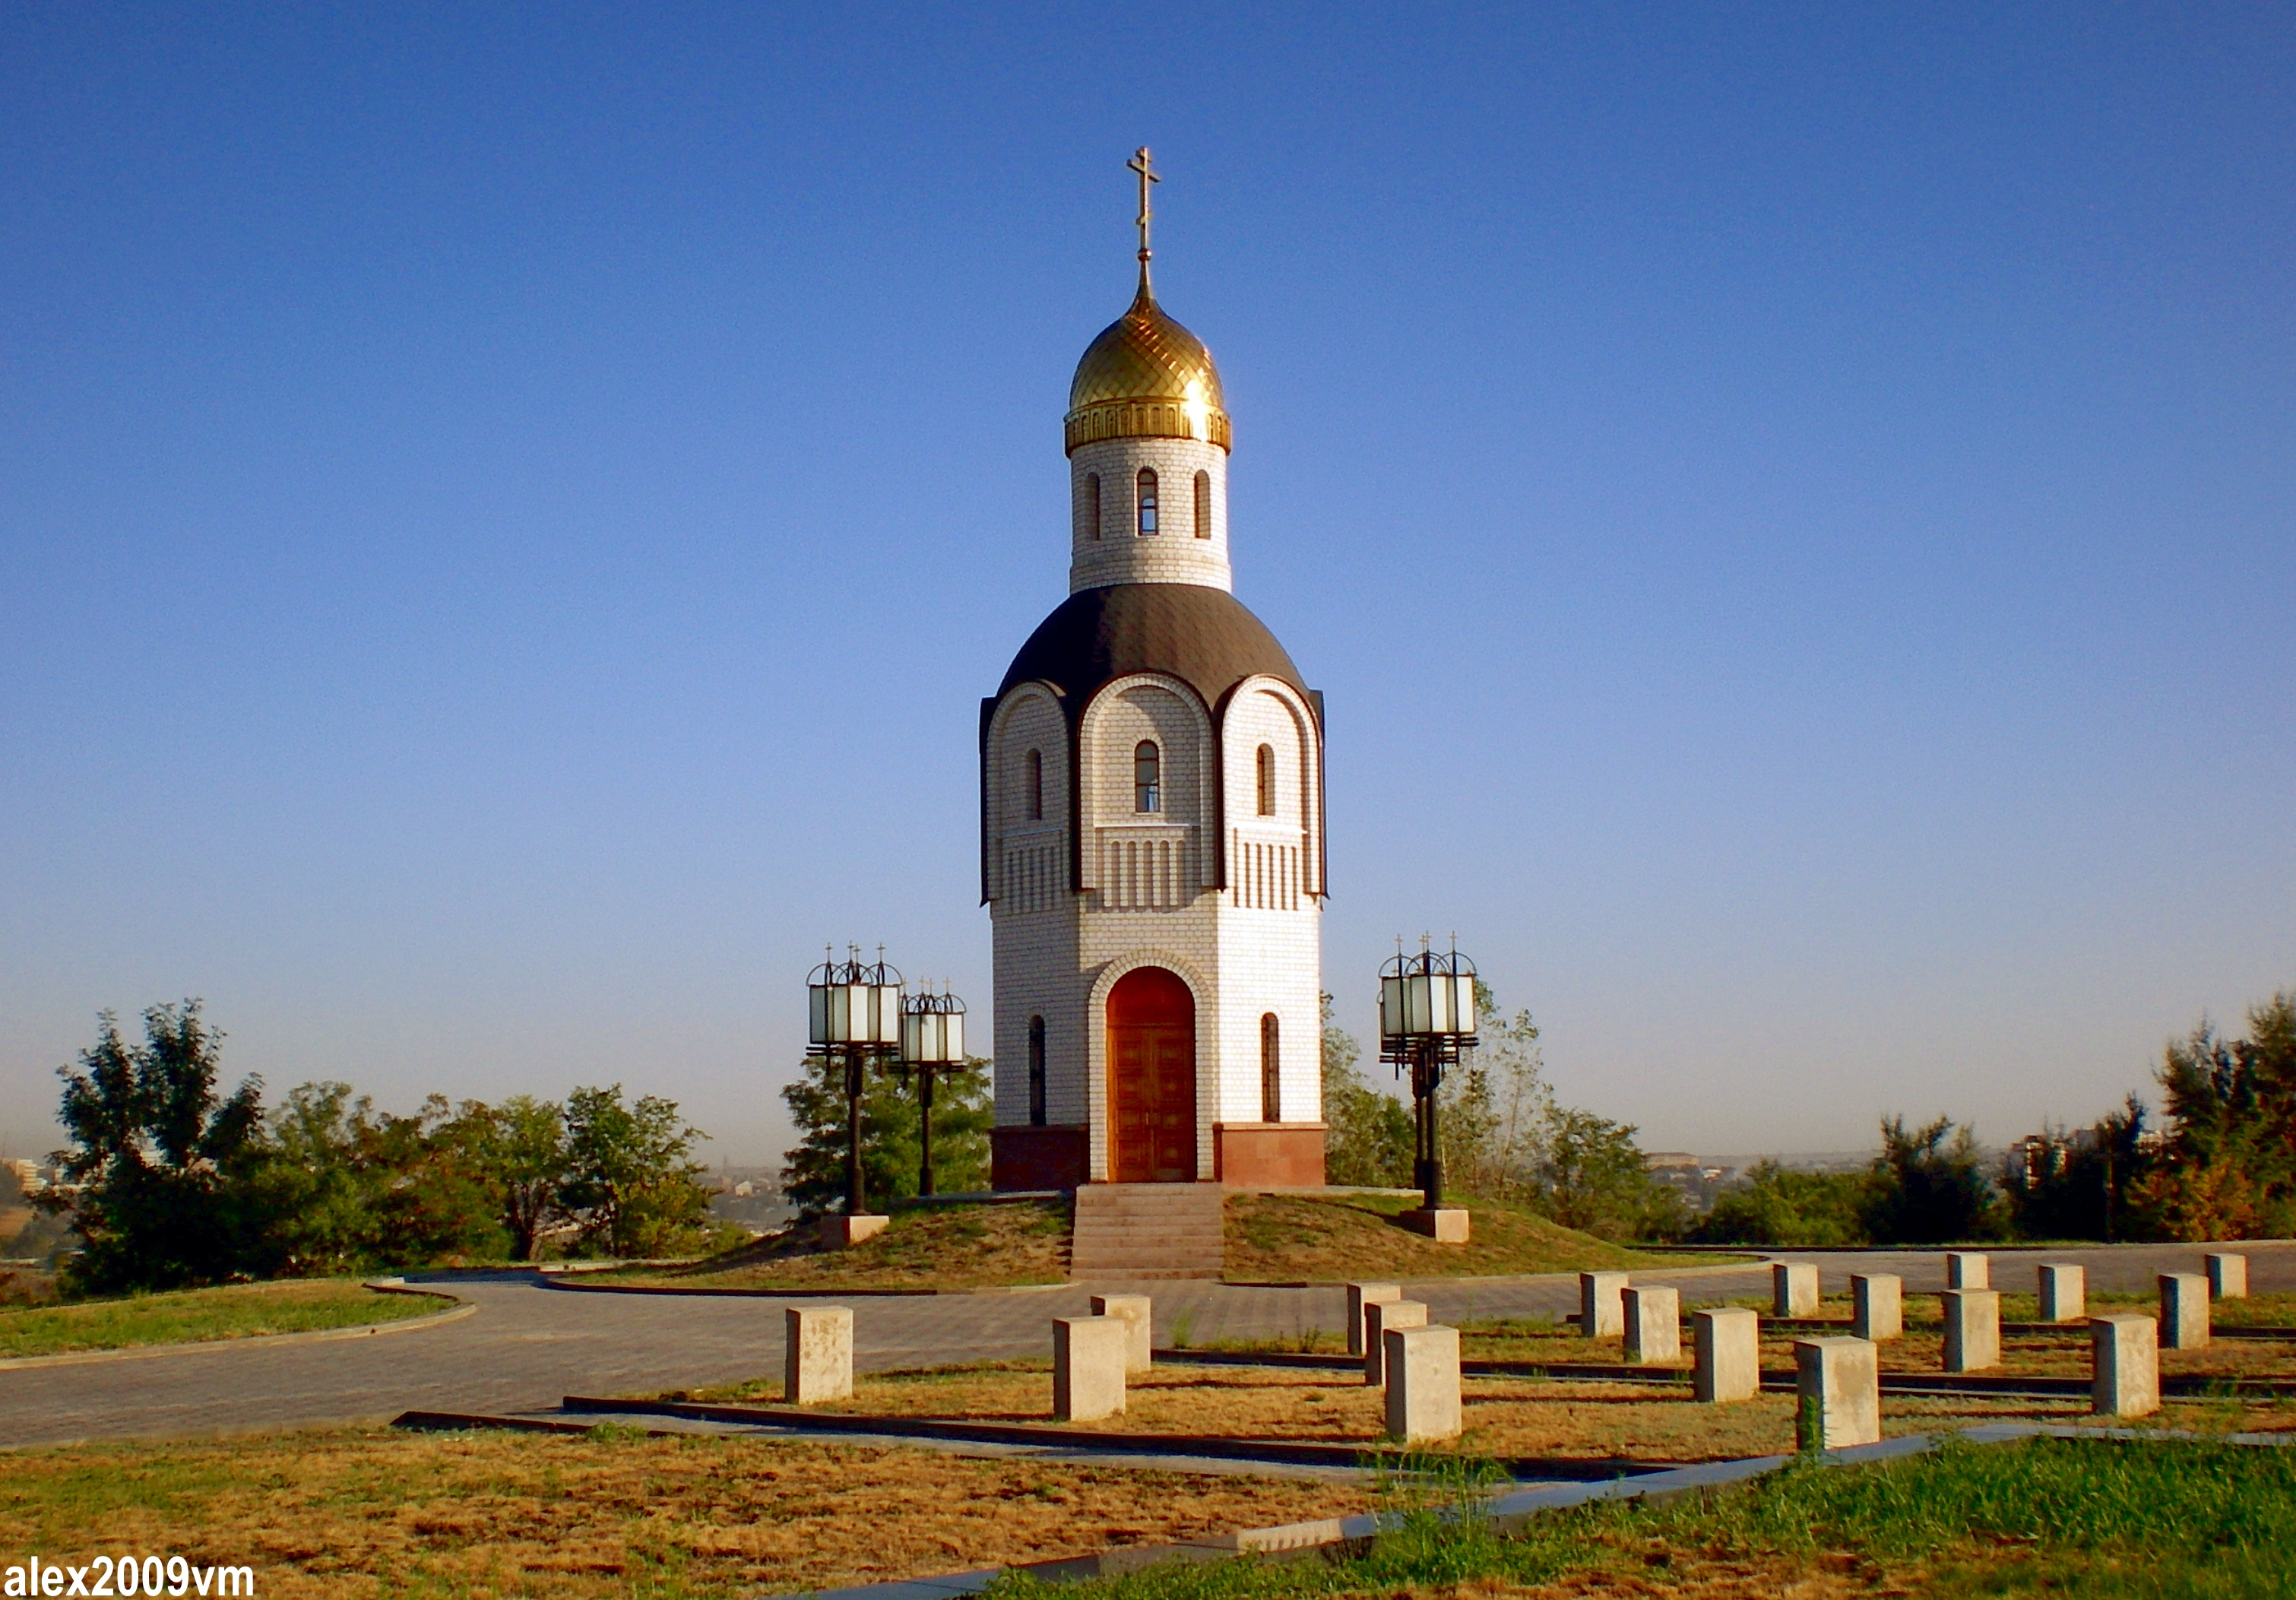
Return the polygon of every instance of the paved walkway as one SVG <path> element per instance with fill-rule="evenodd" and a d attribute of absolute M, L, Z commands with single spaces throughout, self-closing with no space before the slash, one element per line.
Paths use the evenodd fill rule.
<path fill-rule="evenodd" d="M 438 1327 L 367 1341 L 234 1349 L 227 1343 L 153 1358 L 72 1366 L 0 1371 L 0 1439 L 19 1445 L 99 1438 L 169 1437 L 391 1417 L 405 1409 L 528 1413 L 554 1406 L 566 1393 L 611 1394 L 727 1383 L 780 1371 L 783 1300 L 625 1295 L 549 1288 L 537 1275 L 430 1276 L 480 1307 L 477 1314 Z M 1345 1299 L 1340 1288 L 1249 1288 L 1195 1281 L 937 1296 L 854 1298 L 857 1365 L 869 1371 L 1045 1353 L 1050 1317 L 1086 1314 L 1092 1292 L 1145 1292 L 1155 1299 L 1154 1336 L 1160 1344 L 1282 1337 L 1342 1327 Z M 1994 1253 L 1996 1287 L 2027 1289 L 2033 1259 L 2084 1262 L 2093 1290 L 2150 1290 L 2159 1271 L 2198 1270 L 2202 1251 L 2187 1246 L 2128 1246 Z M 1517 1280 L 1430 1281 L 1411 1285 L 1439 1320 L 1560 1314 L 1576 1307 L 1575 1278 L 1557 1275 Z M 1933 1252 L 1817 1252 L 1793 1257 L 1818 1261 L 1826 1290 L 1843 1289 L 1851 1271 L 1899 1271 L 1915 1292 L 1943 1287 L 1942 1258 Z M 1637 1274 L 1636 1282 L 1676 1284 L 1691 1304 L 1766 1291 L 1767 1268 L 1743 1267 Z M 2255 1292 L 2296 1291 L 2296 1243 L 2246 1245 Z"/>

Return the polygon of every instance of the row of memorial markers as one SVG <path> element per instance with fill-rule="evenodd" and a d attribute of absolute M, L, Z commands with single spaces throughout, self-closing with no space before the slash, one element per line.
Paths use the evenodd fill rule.
<path fill-rule="evenodd" d="M 1386 1432 L 1406 1446 L 1448 1441 L 1464 1431 L 1458 1329 L 1430 1323 L 1427 1305 L 1403 1299 L 1400 1284 L 1349 1284 L 1349 1353 L 1363 1358 L 1365 1383 L 1384 1388 Z M 2160 1275 L 2161 1315 L 2109 1314 L 2087 1317 L 2093 1349 L 2092 1412 L 2104 1416 L 2146 1415 L 2160 1409 L 2159 1350 L 2199 1348 L 2210 1342 L 2211 1300 L 2247 1296 L 2247 1258 L 2211 1253 L 2203 1274 Z M 1846 1448 L 1881 1440 L 1879 1343 L 1902 1336 L 1903 1282 L 1898 1275 L 1854 1275 L 1852 1335 L 1796 1340 L 1800 1446 L 1806 1449 Z M 1152 1367 L 1151 1299 L 1141 1295 L 1095 1295 L 1090 1317 L 1053 1319 L 1054 1422 L 1095 1422 L 1125 1411 L 1128 1375 Z M 1670 1287 L 1634 1287 L 1626 1273 L 1581 1273 L 1578 1328 L 1585 1337 L 1623 1336 L 1628 1363 L 1646 1366 L 1678 1363 L 1681 1351 L 1679 1292 Z M 801 1406 L 849 1399 L 852 1392 L 853 1312 L 847 1307 L 787 1308 L 784 1403 Z M 1745 1307 L 1693 1310 L 1693 1397 L 1702 1404 L 1750 1400 L 1759 1392 L 1759 1315 Z M 2000 1293 L 1991 1288 L 1989 1258 L 1980 1253 L 1948 1254 L 1943 1371 L 1974 1372 L 2000 1365 Z M 2038 1268 L 2041 1320 L 2053 1325 L 2076 1324 L 2087 1316 L 2084 1268 L 2046 1263 Z M 1808 1263 L 1773 1263 L 1773 1318 L 1814 1319 L 1819 1309 L 1818 1268 Z"/>

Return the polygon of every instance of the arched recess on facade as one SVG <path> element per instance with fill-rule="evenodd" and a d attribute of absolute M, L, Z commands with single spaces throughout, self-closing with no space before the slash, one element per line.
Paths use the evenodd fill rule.
<path fill-rule="evenodd" d="M 1106 726 L 1112 710 L 1131 692 L 1149 687 L 1169 694 L 1181 709 L 1188 751 L 1183 752 L 1176 740 L 1160 741 L 1166 800 L 1158 821 L 1194 829 L 1198 841 L 1192 885 L 1200 889 L 1216 881 L 1212 872 L 1214 850 L 1203 845 L 1217 839 L 1221 767 L 1213 717 L 1198 693 L 1184 680 L 1165 673 L 1139 673 L 1115 678 L 1095 692 L 1078 718 L 1073 765 L 1078 826 L 1074 849 L 1078 863 L 1078 887 L 1088 890 L 1103 887 L 1090 835 L 1103 816 L 1134 816 L 1132 774 L 1136 740 L 1127 736 L 1110 743 Z M 1178 769 L 1175 759 L 1185 753 L 1193 793 L 1184 805 L 1177 800 L 1171 775 Z"/>
<path fill-rule="evenodd" d="M 1219 1037 L 1220 1016 L 1216 990 L 1195 963 L 1174 951 L 1152 947 L 1136 950 L 1105 963 L 1095 978 L 1086 999 L 1086 1091 L 1090 1139 L 1088 1169 L 1092 1181 L 1111 1181 L 1111 1115 L 1106 1019 L 1110 996 L 1122 978 L 1142 968 L 1162 968 L 1180 979 L 1193 996 L 1195 1021 L 1195 1169 L 1200 1179 L 1212 1173 L 1213 1154 L 1211 1132 L 1218 1090 L 1212 1064 L 1218 1059 L 1211 1043 Z"/>
<path fill-rule="evenodd" d="M 1265 731 L 1246 726 L 1237 712 L 1262 695 L 1281 708 L 1287 730 L 1279 750 L 1279 771 L 1285 787 L 1284 798 L 1296 806 L 1300 824 L 1302 857 L 1308 873 L 1305 891 L 1320 897 L 1325 892 L 1322 728 L 1313 709 L 1291 684 L 1272 676 L 1256 675 L 1243 680 L 1223 699 L 1219 709 L 1220 739 L 1224 767 L 1242 787 L 1226 797 L 1225 816 L 1256 820 L 1257 746 L 1266 739 Z M 1222 837 L 1220 886 L 1226 888 L 1233 882 L 1234 864 L 1227 860 L 1227 841 Z"/>
<path fill-rule="evenodd" d="M 1073 751 L 1061 692 L 1048 682 L 1030 681 L 1017 685 L 993 706 L 982 739 L 980 861 L 983 904 L 997 900 L 1003 868 L 999 855 L 1004 838 L 1025 808 L 1025 796 L 1014 787 L 1026 780 L 1020 765 L 1029 749 L 1040 751 L 1045 802 L 1042 819 L 1020 825 L 1052 829 L 1064 826 L 1070 816 L 1065 797 L 1072 794 Z M 1045 726 L 1015 736 L 1013 725 L 1042 709 Z"/>

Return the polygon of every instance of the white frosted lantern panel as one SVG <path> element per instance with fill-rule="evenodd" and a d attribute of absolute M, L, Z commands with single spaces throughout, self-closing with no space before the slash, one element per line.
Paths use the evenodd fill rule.
<path fill-rule="evenodd" d="M 1477 1021 L 1473 975 L 1460 975 L 1455 979 L 1456 993 L 1455 1016 L 1457 1030 L 1464 1035 L 1476 1033 Z"/>
<path fill-rule="evenodd" d="M 828 990 L 823 986 L 812 985 L 808 987 L 809 1042 L 817 1046 L 831 1042 L 828 1028 Z"/>
<path fill-rule="evenodd" d="M 962 1062 L 964 1058 L 964 1017 L 962 1013 L 950 1013 L 942 1018 L 945 1029 L 944 1058 L 952 1062 Z"/>

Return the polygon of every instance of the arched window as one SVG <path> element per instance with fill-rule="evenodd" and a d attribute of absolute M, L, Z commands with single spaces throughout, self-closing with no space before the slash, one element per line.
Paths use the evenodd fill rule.
<path fill-rule="evenodd" d="M 1265 1013 L 1260 1020 L 1261 1087 L 1262 1093 L 1262 1122 L 1275 1123 L 1282 1121 L 1279 1027 L 1277 1015 Z"/>
<path fill-rule="evenodd" d="M 1084 516 L 1093 539 L 1097 540 L 1103 537 L 1103 521 L 1101 480 L 1098 473 L 1086 474 L 1084 488 Z"/>
<path fill-rule="evenodd" d="M 1257 811 L 1259 816 L 1271 816 L 1276 815 L 1275 796 L 1276 791 L 1275 756 L 1271 745 L 1263 743 L 1258 748 L 1256 767 L 1257 774 Z"/>
<path fill-rule="evenodd" d="M 1211 484 L 1209 471 L 1198 470 L 1193 479 L 1194 505 L 1193 534 L 1198 538 L 1210 539 L 1212 536 Z"/>
<path fill-rule="evenodd" d="M 1150 536 L 1158 533 L 1158 476 L 1152 469 L 1142 468 L 1137 476 L 1137 526 L 1140 536 Z"/>
<path fill-rule="evenodd" d="M 1028 1025 L 1028 1079 L 1029 1120 L 1031 1126 L 1045 1126 L 1047 1120 L 1046 1100 L 1046 1033 L 1045 1022 L 1041 1016 L 1031 1016 Z"/>
<path fill-rule="evenodd" d="M 1044 816 L 1043 775 L 1043 759 L 1040 750 L 1029 749 L 1025 755 L 1025 789 L 1028 820 L 1041 821 Z"/>
<path fill-rule="evenodd" d="M 1139 813 L 1156 813 L 1161 810 L 1160 751 L 1153 741 L 1143 741 L 1136 745 L 1135 754 L 1135 777 L 1136 811 Z"/>

